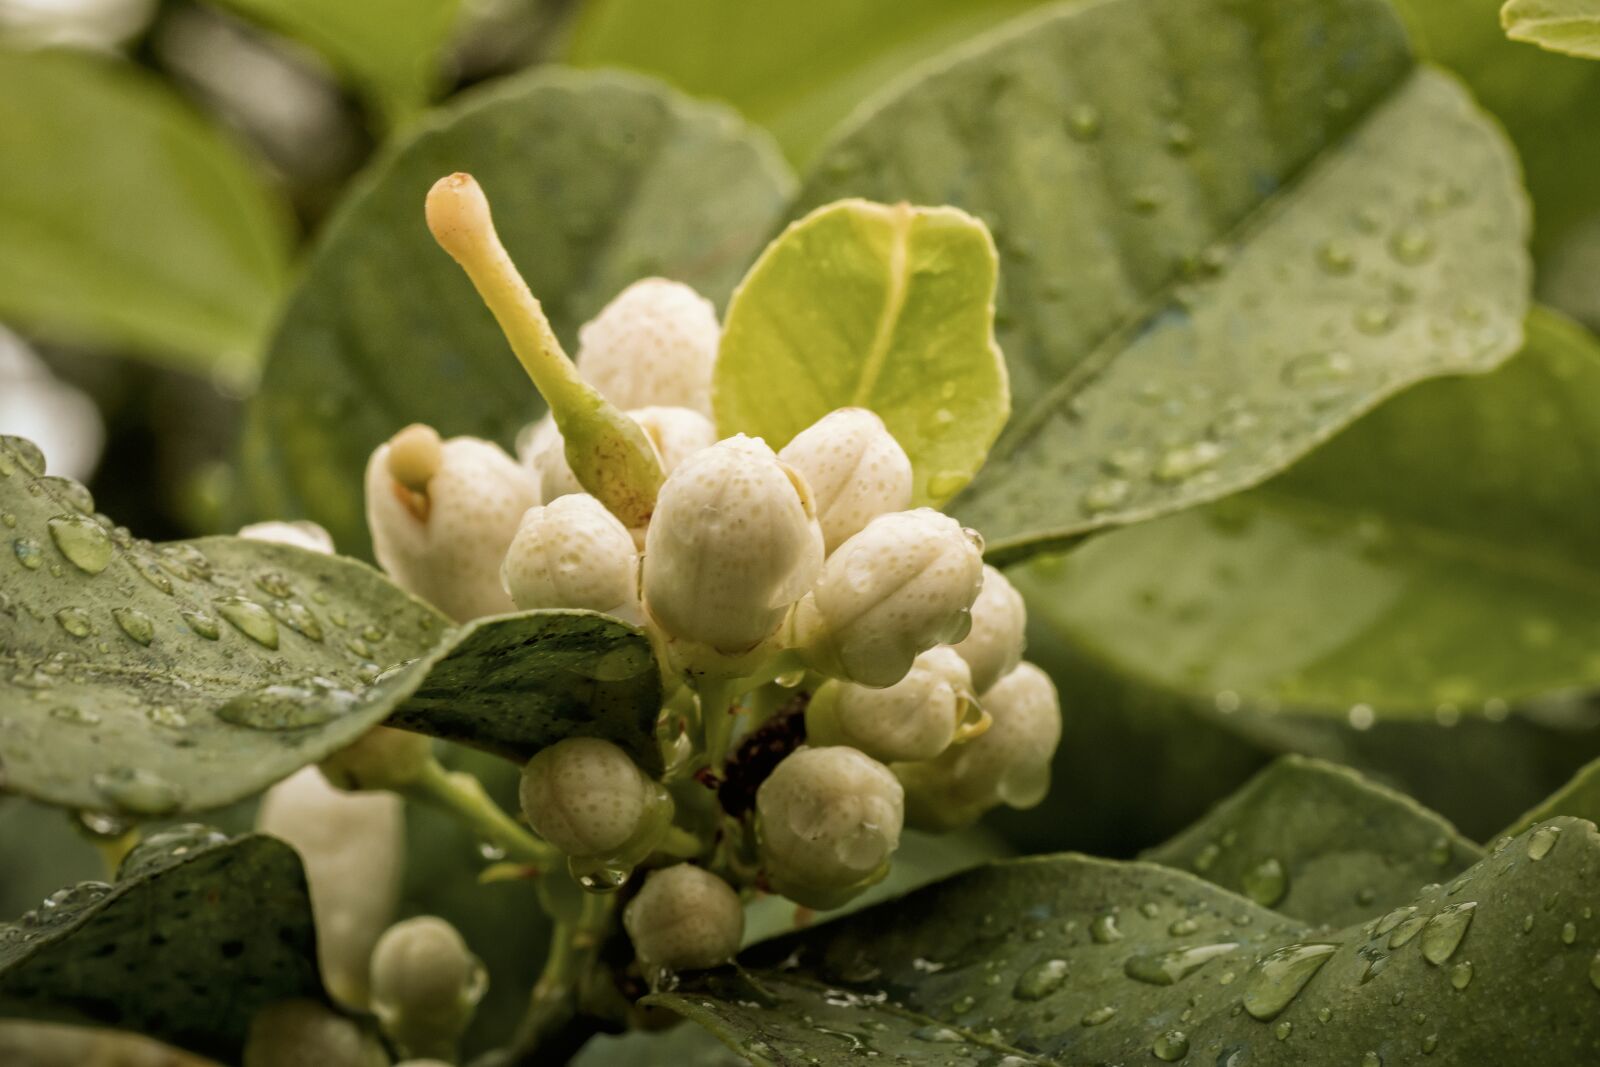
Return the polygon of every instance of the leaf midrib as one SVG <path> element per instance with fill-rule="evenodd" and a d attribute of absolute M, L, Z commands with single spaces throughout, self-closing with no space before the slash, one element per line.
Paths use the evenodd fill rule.
<path fill-rule="evenodd" d="M 904 307 L 909 287 L 909 240 L 914 218 L 913 209 L 904 201 L 889 208 L 890 236 L 887 287 L 884 306 L 879 317 L 871 344 L 863 361 L 862 371 L 852 398 L 852 406 L 870 407 L 870 400 L 887 360 Z"/>

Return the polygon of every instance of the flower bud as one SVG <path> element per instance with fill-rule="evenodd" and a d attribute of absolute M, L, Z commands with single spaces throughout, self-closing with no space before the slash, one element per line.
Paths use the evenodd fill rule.
<path fill-rule="evenodd" d="M 568 856 L 578 858 L 614 858 L 629 867 L 643 859 L 659 841 L 672 819 L 672 802 L 663 788 L 645 775 L 620 747 L 604 739 L 573 736 L 541 750 L 524 766 L 518 791 L 523 813 L 536 833 Z"/>
<path fill-rule="evenodd" d="M 807 739 L 814 745 L 848 745 L 881 762 L 930 760 L 949 748 L 977 708 L 966 662 L 947 646 L 940 646 L 919 655 L 905 678 L 886 688 L 871 688 L 837 680 L 824 682 L 811 698 L 806 711 Z"/>
<path fill-rule="evenodd" d="M 322 1004 L 307 998 L 275 1002 L 258 1011 L 251 1021 L 242 1058 L 244 1067 L 303 1067 L 312 1063 L 322 1067 L 381 1067 L 389 1061 L 376 1038 L 364 1032 L 357 1022 L 332 1011 Z"/>
<path fill-rule="evenodd" d="M 524 610 L 544 608 L 586 609 L 606 613 L 636 624 L 641 621 L 638 594 L 638 556 L 632 537 L 620 521 L 588 494 L 572 494 L 527 511 L 504 559 L 501 574 L 506 590 L 517 607 Z"/>
<path fill-rule="evenodd" d="M 737 953 L 743 937 L 744 911 L 738 895 L 726 882 L 701 868 L 686 863 L 652 871 L 636 897 L 626 906 L 622 920 L 640 961 L 649 966 L 675 970 L 707 969 L 728 961 Z"/>
<path fill-rule="evenodd" d="M 717 442 L 715 428 L 705 416 L 689 408 L 657 406 L 635 409 L 625 413 L 641 427 L 654 450 L 663 472 L 668 475 L 688 456 Z M 564 439 L 552 418 L 547 416 L 526 427 L 519 436 L 517 447 L 519 459 L 533 474 L 545 501 L 550 502 L 564 495 L 585 492 L 566 459 Z"/>
<path fill-rule="evenodd" d="M 290 844 L 299 855 L 305 869 L 316 926 L 318 955 L 324 982 L 333 997 L 347 1007 L 359 1010 L 367 1006 L 370 957 L 376 942 L 393 919 L 398 906 L 405 855 L 405 821 L 402 799 L 387 792 L 353 795 L 334 788 L 315 767 L 306 767 L 265 792 L 257 816 L 257 829 Z"/>
<path fill-rule="evenodd" d="M 701 643 L 729 656 L 746 652 L 771 636 L 781 624 L 788 608 L 806 591 L 822 563 L 823 546 L 808 487 L 800 476 L 780 461 L 763 441 L 738 435 L 692 455 L 667 480 L 659 494 L 656 511 L 648 529 L 643 570 L 644 595 L 649 614 L 671 637 Z"/>
<path fill-rule="evenodd" d="M 648 278 L 633 283 L 616 296 L 592 321 L 580 328 L 576 364 L 583 377 L 618 408 L 628 409 L 659 405 L 688 407 L 709 416 L 712 372 L 721 332 L 713 305 L 684 284 L 659 278 Z"/>
<path fill-rule="evenodd" d="M 407 430 L 375 451 L 366 471 L 367 514 L 377 560 L 397 583 L 459 621 L 512 611 L 515 607 L 500 582 L 499 565 L 525 511 L 539 502 L 531 475 L 491 442 L 461 436 L 441 443 L 436 451 L 427 447 L 426 436 Z"/>
<path fill-rule="evenodd" d="M 318 764 L 323 774 L 336 788 L 353 791 L 399 790 L 416 782 L 433 759 L 432 739 L 427 735 L 376 725 L 353 743 L 325 758 Z"/>
<path fill-rule="evenodd" d="M 1062 726 L 1058 695 L 1047 673 L 1024 661 L 980 697 L 992 721 L 987 730 L 963 744 L 956 745 L 931 762 L 897 764 L 893 769 L 905 787 L 908 820 L 920 829 L 946 830 L 970 824 L 988 810 L 1002 803 L 1020 810 L 1038 805 L 1049 791 L 1051 761 L 1060 740 Z"/>
<path fill-rule="evenodd" d="M 332 554 L 334 550 L 333 538 L 323 527 L 311 521 L 268 521 L 247 525 L 239 530 L 238 536 L 245 539 L 289 545 L 324 554 Z"/>
<path fill-rule="evenodd" d="M 981 540 L 954 520 L 929 508 L 881 515 L 840 546 L 827 560 L 813 590 L 795 607 L 789 640 L 813 670 L 868 686 L 885 687 L 903 679 L 917 655 L 937 645 L 966 637 L 970 610 L 982 581 Z"/>
<path fill-rule="evenodd" d="M 421 916 L 398 923 L 385 932 L 375 948 L 371 963 L 372 1007 L 385 1031 L 407 1056 L 442 1056 L 453 1061 L 456 1042 L 470 1023 L 477 1004 L 488 987 L 487 972 L 451 924 L 434 916 Z"/>
<path fill-rule="evenodd" d="M 861 408 L 843 408 L 828 414 L 792 439 L 779 453 L 780 458 L 798 470 L 812 488 L 826 549 L 830 553 L 879 515 L 909 508 L 912 495 L 913 473 L 909 458 L 875 413 Z"/>
<path fill-rule="evenodd" d="M 851 747 L 838 746 L 800 749 L 785 758 L 756 791 L 761 861 L 774 890 L 800 904 L 816 908 L 836 907 L 887 875 L 891 853 L 898 847 L 903 818 L 903 789 L 888 768 Z"/>
<path fill-rule="evenodd" d="M 971 609 L 971 629 L 967 636 L 952 647 L 970 666 L 974 689 L 982 694 L 1018 665 L 1025 647 L 1026 607 L 1022 596 L 999 569 L 985 565 L 981 590 Z"/>

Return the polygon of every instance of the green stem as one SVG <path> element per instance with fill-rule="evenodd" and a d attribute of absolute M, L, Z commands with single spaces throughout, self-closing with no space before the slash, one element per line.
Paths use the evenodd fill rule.
<path fill-rule="evenodd" d="M 563 858 L 560 852 L 529 833 L 490 798 L 477 778 L 465 772 L 451 772 L 432 759 L 417 780 L 403 791 L 404 796 L 446 812 L 484 841 L 504 852 L 507 858 L 545 870 L 555 865 Z"/>
<path fill-rule="evenodd" d="M 669 828 L 666 835 L 656 849 L 657 853 L 676 859 L 685 860 L 696 858 L 705 851 L 705 845 L 699 836 L 681 827 L 674 826 Z"/>
<path fill-rule="evenodd" d="M 549 1042 L 552 1036 L 567 1027 L 578 1013 L 578 990 L 595 965 L 609 925 L 616 898 L 609 895 L 585 893 L 577 915 L 574 919 L 558 919 L 554 927 L 551 944 L 544 967 L 531 995 L 528 1011 L 520 1025 L 514 1048 L 526 1052 L 533 1052 Z"/>
<path fill-rule="evenodd" d="M 720 774 L 725 764 L 730 740 L 737 715 L 732 710 L 733 704 L 744 691 L 738 679 L 705 679 L 699 689 L 701 708 L 703 745 L 710 768 Z"/>

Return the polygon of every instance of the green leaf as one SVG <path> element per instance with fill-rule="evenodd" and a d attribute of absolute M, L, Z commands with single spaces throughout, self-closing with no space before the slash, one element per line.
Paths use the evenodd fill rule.
<path fill-rule="evenodd" d="M 1112 0 L 1053 9 L 984 39 L 869 111 L 819 159 L 793 208 L 796 214 L 845 196 L 957 205 L 986 220 L 1002 253 L 998 332 L 1020 408 L 982 474 L 951 509 L 982 532 L 999 559 L 1216 499 L 1264 480 L 1387 396 L 1426 376 L 1491 368 L 1517 349 L 1528 287 L 1527 210 L 1510 147 L 1454 80 L 1416 65 L 1394 12 L 1381 0 Z"/>
<path fill-rule="evenodd" d="M 135 1031 L 226 1062 L 237 1062 L 252 1015 L 272 1001 L 300 997 L 326 1000 L 317 970 L 314 928 L 305 878 L 298 857 L 289 846 L 273 838 L 253 835 L 232 839 L 205 827 L 189 826 L 156 835 L 129 856 L 115 885 L 89 881 L 63 890 L 9 926 L 0 927 L 0 1016 L 82 1023 Z"/>
<path fill-rule="evenodd" d="M 286 207 L 234 144 L 151 75 L 127 63 L 67 52 L 0 52 L 0 229 L 0 319 L 56 338 L 131 349 L 154 360 L 244 383 L 253 379 L 263 338 L 288 274 L 289 219 Z"/>
<path fill-rule="evenodd" d="M 651 774 L 662 771 L 662 755 L 654 737 L 662 702 L 661 678 L 648 637 L 638 629 L 609 616 L 585 611 L 548 610 L 479 620 L 455 632 L 452 639 L 394 679 L 392 693 L 405 690 L 388 723 L 462 743 L 523 762 L 544 747 L 570 736 L 600 736 L 619 745 Z"/>
<path fill-rule="evenodd" d="M 1600 619 L 1593 610 L 1600 583 L 1592 542 L 1600 517 L 1600 343 L 1566 321 L 1542 312 L 1529 319 L 1529 342 L 1523 354 L 1491 375 L 1434 381 L 1396 398 L 1280 478 L 1229 501 L 1098 538 L 1068 556 L 1036 562 L 1013 575 L 1049 640 L 1081 648 L 1080 661 L 1128 680 L 1129 689 L 1178 694 L 1200 716 L 1271 750 L 1294 749 L 1385 772 L 1473 834 L 1487 834 L 1533 803 L 1593 750 L 1594 711 L 1563 692 L 1600 682 Z M 1076 681 L 1057 677 L 1065 693 Z"/>
<path fill-rule="evenodd" d="M 1302 921 L 1333 926 L 1351 925 L 1376 912 L 1403 905 L 1420 884 L 1449 880 L 1483 857 L 1483 849 L 1460 835 L 1447 821 L 1408 798 L 1367 780 L 1350 769 L 1296 756 L 1286 755 L 1176 838 L 1144 853 L 1142 859 L 1192 871 L 1211 882 Z"/>
<path fill-rule="evenodd" d="M 1498 836 L 1518 835 L 1538 823 L 1564 816 L 1584 819 L 1592 822 L 1600 822 L 1600 759 L 1583 766 L 1566 784 L 1526 813 Z"/>
<path fill-rule="evenodd" d="M 1600 59 L 1600 4 L 1593 0 L 1507 0 L 1501 11 L 1502 24 L 1507 35 L 1514 40 L 1530 42 L 1548 50 L 1591 59 Z"/>
<path fill-rule="evenodd" d="M 792 160 L 801 163 L 814 153 L 837 123 L 876 89 L 920 61 L 1038 4 L 1041 0 L 919 0 L 914 5 L 887 0 L 813 0 L 805 4 L 752 5 L 744 0 L 675 0 L 671 5 L 645 0 L 591 0 L 578 8 L 565 58 L 580 67 L 619 66 L 657 76 L 694 95 L 723 99 L 772 132 Z"/>
<path fill-rule="evenodd" d="M 763 254 L 740 285 L 729 306 L 714 377 L 714 405 L 720 434 L 762 436 L 776 449 L 837 407 L 865 407 L 877 412 L 913 462 L 915 505 L 942 504 L 972 479 L 1004 425 L 1010 407 L 1005 365 L 993 337 L 996 250 L 984 225 L 960 210 L 846 201 L 820 209 L 790 226 Z"/>
<path fill-rule="evenodd" d="M 693 103 L 636 78 L 545 70 L 499 84 L 437 114 L 369 174 L 329 226 L 306 268 L 274 340 L 261 389 L 249 412 L 241 456 L 248 512 L 262 517 L 307 516 L 322 523 L 345 550 L 364 555 L 368 541 L 362 506 L 362 471 L 373 448 L 409 421 L 427 422 L 446 435 L 471 434 L 510 444 L 517 431 L 540 412 L 539 400 L 466 276 L 435 244 L 423 221 L 423 198 L 435 179 L 459 169 L 474 173 L 493 202 L 500 234 L 564 342 L 621 289 L 640 276 L 663 275 L 686 282 L 716 301 L 724 299 L 770 233 L 790 182 L 766 141 L 718 109 Z"/>
<path fill-rule="evenodd" d="M 888 1063 L 966 1057 L 1007 1064 L 1184 1062 L 1261 1067 L 1329 1067 L 1438 1061 L 1459 1064 L 1511 1062 L 1581 1063 L 1600 1055 L 1600 1026 L 1591 974 L 1600 927 L 1583 917 L 1582 904 L 1600 870 L 1600 838 L 1590 823 L 1559 819 L 1515 840 L 1449 885 L 1428 885 L 1384 920 L 1338 930 L 1306 928 L 1187 875 L 1150 864 L 1114 863 L 1067 855 L 993 865 L 937 884 L 897 901 L 745 953 L 745 972 L 717 971 L 686 981 L 677 991 L 648 998 L 698 1021 L 758 1065 L 846 1064 L 873 1050 Z M 1279 964 L 1260 962 L 1294 945 L 1312 963 L 1291 980 Z"/>
<path fill-rule="evenodd" d="M 316 48 L 337 68 L 363 90 L 390 127 L 400 125 L 425 107 L 438 85 L 443 53 L 455 21 L 459 0 L 319 0 L 221 0 L 227 6 Z"/>
<path fill-rule="evenodd" d="M 679 1026 L 665 1033 L 637 1030 L 618 1036 L 602 1035 L 590 1039 L 571 1062 L 571 1067 L 659 1067 L 663 1064 L 671 1064 L 675 1067 L 747 1067 L 750 1061 L 729 1048 L 706 1030 L 692 1026 Z"/>

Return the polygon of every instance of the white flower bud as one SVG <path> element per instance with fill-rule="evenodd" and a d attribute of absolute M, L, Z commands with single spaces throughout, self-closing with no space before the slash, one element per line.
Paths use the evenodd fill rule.
<path fill-rule="evenodd" d="M 973 686 L 978 693 L 985 692 L 1019 664 L 1025 645 L 1026 607 L 1023 598 L 1001 571 L 985 565 L 981 590 L 971 609 L 971 629 L 967 636 L 952 647 L 971 667 Z"/>
<path fill-rule="evenodd" d="M 416 782 L 433 760 L 432 739 L 426 735 L 377 725 L 349 745 L 322 760 L 318 765 L 325 778 L 339 789 L 354 791 L 399 790 Z"/>
<path fill-rule="evenodd" d="M 505 556 L 501 572 L 505 588 L 517 607 L 524 610 L 544 608 L 586 609 L 606 613 L 636 624 L 642 621 L 638 597 L 638 555 L 630 532 L 598 500 L 586 494 L 571 494 L 527 512 Z"/>
<path fill-rule="evenodd" d="M 656 406 L 637 409 L 626 412 L 644 431 L 655 452 L 664 474 L 668 475 L 690 455 L 716 443 L 716 430 L 707 417 L 689 408 Z M 565 441 L 553 419 L 547 415 L 524 429 L 517 440 L 518 459 L 533 473 L 544 501 L 551 502 L 564 495 L 585 492 L 565 456 Z"/>
<path fill-rule="evenodd" d="M 257 829 L 290 844 L 299 855 L 306 871 L 317 934 L 318 954 L 324 983 L 337 1001 L 359 1011 L 367 1006 L 370 955 L 379 937 L 393 920 L 398 906 L 405 856 L 405 819 L 402 799 L 391 793 L 348 794 L 332 787 L 315 767 L 306 767 L 265 792 L 257 816 Z"/>
<path fill-rule="evenodd" d="M 384 1029 L 406 1055 L 421 1056 L 447 1054 L 452 1060 L 455 1044 L 470 1023 L 476 1006 L 488 987 L 487 972 L 451 924 L 435 916 L 421 916 L 398 923 L 385 932 L 375 948 L 371 963 L 372 1008 Z"/>
<path fill-rule="evenodd" d="M 945 830 L 971 824 L 986 811 L 1002 803 L 1015 808 L 1030 808 L 1041 802 L 1049 790 L 1051 761 L 1060 740 L 1062 725 L 1058 695 L 1047 673 L 1025 661 L 979 698 L 992 721 L 986 731 L 929 762 L 897 764 L 893 769 L 905 787 L 908 820 L 920 829 Z"/>
<path fill-rule="evenodd" d="M 308 998 L 275 1002 L 258 1011 L 251 1022 L 243 1054 L 243 1067 L 304 1067 L 309 1064 L 325 1067 L 381 1067 L 389 1061 L 375 1037 L 364 1032 L 358 1023 Z"/>
<path fill-rule="evenodd" d="M 781 459 L 797 469 L 805 477 L 813 492 L 826 549 L 830 553 L 878 516 L 910 507 L 914 475 L 909 458 L 875 413 L 861 408 L 844 408 L 829 413 L 792 439 L 779 453 Z"/>
<path fill-rule="evenodd" d="M 773 888 L 797 903 L 816 908 L 836 907 L 887 874 L 890 856 L 898 846 L 903 819 L 903 789 L 888 768 L 851 747 L 801 748 L 784 759 L 756 792 L 761 861 Z"/>
<path fill-rule="evenodd" d="M 500 582 L 499 565 L 525 511 L 539 502 L 531 475 L 493 443 L 463 436 L 442 442 L 431 454 L 423 443 L 414 448 L 409 429 L 375 450 L 366 472 L 367 514 L 377 560 L 397 583 L 459 621 L 512 611 L 515 607 Z"/>
<path fill-rule="evenodd" d="M 583 377 L 616 406 L 625 410 L 656 405 L 685 406 L 709 416 L 712 372 L 721 332 L 713 305 L 686 285 L 660 278 L 649 278 L 633 283 L 616 296 L 592 321 L 580 328 L 576 365 Z"/>
<path fill-rule="evenodd" d="M 737 952 L 743 938 L 744 918 L 743 906 L 737 894 L 726 882 L 701 868 L 686 863 L 652 871 L 636 897 L 624 909 L 623 923 L 639 958 L 645 965 L 673 970 L 707 969 L 729 961 Z"/>
<path fill-rule="evenodd" d="M 246 525 L 238 531 L 238 536 L 245 539 L 289 545 L 325 554 L 332 554 L 334 550 L 333 538 L 323 527 L 311 521 L 268 521 Z"/>
<path fill-rule="evenodd" d="M 930 760 L 949 748 L 976 706 L 967 663 L 950 648 L 942 645 L 919 655 L 905 677 L 888 688 L 871 688 L 833 679 L 819 686 L 806 709 L 807 738 L 812 745 L 848 745 L 881 762 Z"/>
<path fill-rule="evenodd" d="M 969 610 L 978 594 L 983 572 L 981 540 L 954 520 L 930 508 L 881 515 L 839 547 L 826 562 L 813 590 L 795 608 L 789 640 L 813 670 L 870 686 L 889 686 L 903 678 L 917 656 L 935 645 L 965 638 L 970 624 Z"/>
<path fill-rule="evenodd" d="M 619 857 L 631 865 L 647 856 L 671 821 L 672 805 L 661 786 L 646 776 L 620 747 L 603 739 L 574 736 L 542 749 L 524 766 L 518 791 L 523 813 L 535 832 L 566 855 L 579 858 Z"/>
<path fill-rule="evenodd" d="M 760 440 L 738 435 L 692 455 L 664 482 L 648 531 L 643 569 L 644 597 L 649 614 L 671 637 L 701 643 L 725 654 L 736 655 L 754 648 L 778 630 L 786 612 L 814 580 L 823 559 L 823 546 L 807 484 Z"/>

